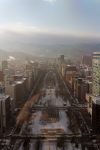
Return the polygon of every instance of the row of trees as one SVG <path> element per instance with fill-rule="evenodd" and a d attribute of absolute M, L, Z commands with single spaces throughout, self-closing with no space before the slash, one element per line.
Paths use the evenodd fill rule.
<path fill-rule="evenodd" d="M 34 95 L 31 99 L 26 102 L 20 112 L 16 120 L 16 124 L 19 125 L 23 124 L 24 122 L 28 122 L 29 121 L 31 117 L 31 114 L 32 106 L 39 100 L 40 94 L 41 93 Z"/>

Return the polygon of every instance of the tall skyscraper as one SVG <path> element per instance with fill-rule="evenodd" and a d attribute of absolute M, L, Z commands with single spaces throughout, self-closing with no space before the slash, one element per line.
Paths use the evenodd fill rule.
<path fill-rule="evenodd" d="M 100 97 L 95 97 L 93 98 L 92 109 L 92 128 L 94 133 L 99 134 L 100 134 Z"/>
<path fill-rule="evenodd" d="M 11 107 L 10 102 L 11 104 L 11 100 L 10 96 L 4 95 L 0 95 L 0 132 L 3 133 L 4 132 L 6 128 L 8 128 L 10 124 L 11 112 Z"/>
<path fill-rule="evenodd" d="M 61 55 L 60 58 L 60 62 L 63 63 L 64 63 L 64 55 Z"/>
<path fill-rule="evenodd" d="M 92 108 L 92 126 L 93 130 L 96 134 L 100 134 L 100 52 L 94 52 L 93 55 L 93 87 L 92 91 L 93 95 Z"/>
<path fill-rule="evenodd" d="M 94 52 L 93 55 L 93 61 L 92 59 L 93 67 L 93 90 L 92 93 L 93 91 L 93 96 L 100 96 L 100 52 Z"/>

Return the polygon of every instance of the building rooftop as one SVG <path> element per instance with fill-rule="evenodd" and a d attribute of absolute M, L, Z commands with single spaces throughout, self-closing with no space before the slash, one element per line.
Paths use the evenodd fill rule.
<path fill-rule="evenodd" d="M 69 71 L 77 71 L 77 70 L 76 66 L 66 66 L 66 69 L 64 70 Z"/>
<path fill-rule="evenodd" d="M 25 81 L 21 80 L 19 81 L 15 81 L 15 84 L 21 84 Z"/>
<path fill-rule="evenodd" d="M 2 101 L 6 100 L 9 96 L 10 95 L 0 94 L 0 101 Z"/>

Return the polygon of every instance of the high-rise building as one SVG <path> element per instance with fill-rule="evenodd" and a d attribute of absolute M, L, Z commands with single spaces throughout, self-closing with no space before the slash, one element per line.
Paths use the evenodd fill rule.
<path fill-rule="evenodd" d="M 29 87 L 30 89 L 29 80 L 28 78 L 22 78 L 22 80 L 17 81 L 13 82 L 13 84 L 6 85 L 5 90 L 5 94 L 10 95 L 13 100 L 12 103 L 12 108 L 13 106 L 12 110 L 17 107 L 21 107 L 19 106 L 24 103 L 26 99 L 27 98 L 30 91 L 28 90 L 30 90 Z"/>
<path fill-rule="evenodd" d="M 100 52 L 94 52 L 93 55 L 93 85 L 92 92 L 93 96 L 92 101 L 92 127 L 94 132 L 98 134 L 100 134 Z"/>
<path fill-rule="evenodd" d="M 60 57 L 60 61 L 63 62 L 64 62 L 64 55 L 61 55 Z"/>
<path fill-rule="evenodd" d="M 5 71 L 3 70 L 8 69 L 8 62 L 5 60 L 3 60 L 2 63 L 2 70 Z"/>
<path fill-rule="evenodd" d="M 81 63 L 83 66 L 92 66 L 92 56 L 90 55 L 84 55 L 86 56 L 82 56 Z"/>
<path fill-rule="evenodd" d="M 94 52 L 93 55 L 93 90 L 92 93 L 93 91 L 93 96 L 100 96 L 100 52 Z"/>
<path fill-rule="evenodd" d="M 100 97 L 95 97 L 93 98 L 92 107 L 92 126 L 94 133 L 99 134 L 100 134 Z"/>
<path fill-rule="evenodd" d="M 11 116 L 11 111 L 10 100 L 11 102 L 10 96 L 4 95 L 0 95 L 0 132 L 4 132 L 9 125 Z"/>

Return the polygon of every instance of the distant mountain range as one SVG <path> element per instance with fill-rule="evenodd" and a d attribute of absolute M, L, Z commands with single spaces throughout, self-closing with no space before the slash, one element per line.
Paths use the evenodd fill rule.
<path fill-rule="evenodd" d="M 36 57 L 57 57 L 62 54 L 63 54 L 68 58 L 78 58 L 83 55 L 89 54 L 91 55 L 93 51 L 100 51 L 100 43 L 89 43 L 91 44 L 87 43 L 89 44 L 72 44 L 74 45 L 68 44 L 53 44 L 49 45 L 48 43 L 47 45 L 41 44 L 37 44 L 39 45 L 35 44 L 33 46 L 33 44 L 28 47 L 30 48 L 23 46 L 23 47 L 22 51 L 18 46 L 18 50 L 17 52 L 17 48 L 13 50 L 13 48 L 11 51 L 7 50 L 0 50 L 0 59 L 6 59 L 9 57 L 7 56 L 12 56 L 19 59 L 23 59 L 30 58 L 30 59 Z"/>
<path fill-rule="evenodd" d="M 9 56 L 11 56 L 19 60 L 32 59 L 34 58 L 33 55 L 22 52 L 13 51 L 15 52 L 10 51 L 0 50 L 0 60 L 5 60 L 9 58 Z"/>

